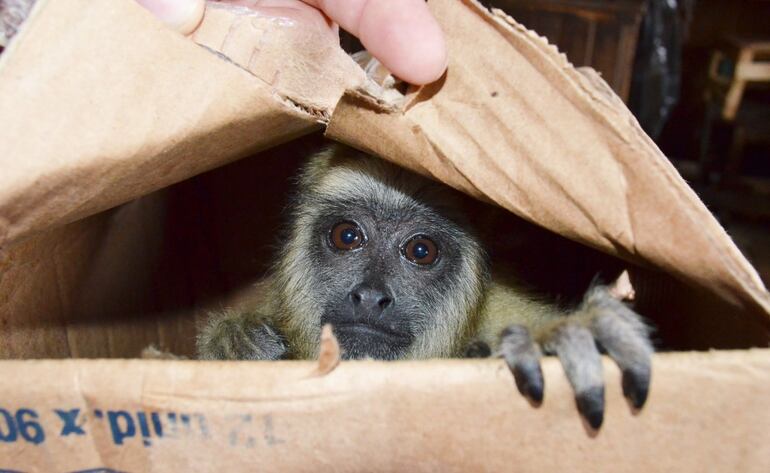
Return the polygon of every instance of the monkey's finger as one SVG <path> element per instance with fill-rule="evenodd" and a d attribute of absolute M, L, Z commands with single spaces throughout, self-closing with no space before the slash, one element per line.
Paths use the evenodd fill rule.
<path fill-rule="evenodd" d="M 588 328 L 579 324 L 566 323 L 556 328 L 551 337 L 545 344 L 547 350 L 555 352 L 559 358 L 569 381 L 574 390 L 578 409 L 593 429 L 599 429 L 603 422 L 604 408 L 604 388 L 603 373 L 600 355 L 596 347 L 593 336 Z"/>
<path fill-rule="evenodd" d="M 501 353 L 513 375 L 519 392 L 538 404 L 542 402 L 544 390 L 544 382 L 539 360 L 541 355 L 539 349 L 533 342 L 527 328 L 521 325 L 513 325 L 506 328 L 501 335 Z"/>
<path fill-rule="evenodd" d="M 624 304 L 613 298 L 605 288 L 598 287 L 591 290 L 586 298 L 586 303 L 590 305 L 593 313 L 596 314 L 591 321 L 591 329 L 596 339 L 606 350 L 609 355 L 617 364 L 622 372 L 622 380 L 623 392 L 635 408 L 640 409 L 645 403 L 648 395 L 651 376 L 651 357 L 653 349 L 649 339 L 649 331 L 647 327 L 636 313 Z"/>

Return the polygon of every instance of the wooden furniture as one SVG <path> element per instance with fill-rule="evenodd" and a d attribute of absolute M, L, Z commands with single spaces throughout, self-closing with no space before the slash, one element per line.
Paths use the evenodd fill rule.
<path fill-rule="evenodd" d="M 756 40 L 733 37 L 725 40 L 725 44 L 713 52 L 709 68 L 709 79 L 710 85 L 707 98 L 710 102 L 721 102 L 721 118 L 727 121 L 732 121 L 736 118 L 747 84 L 761 82 L 770 82 L 770 39 L 764 40 Z"/>
<path fill-rule="evenodd" d="M 590 66 L 597 70 L 623 100 L 627 101 L 631 84 L 632 72 L 640 25 L 646 6 L 646 0 L 490 0 L 490 5 L 501 9 L 529 28 L 546 37 L 562 51 L 575 66 Z"/>
<path fill-rule="evenodd" d="M 770 103 L 744 100 L 747 87 L 760 83 L 770 84 L 770 39 L 761 40 L 732 37 L 725 39 L 722 45 L 712 52 L 708 75 L 708 84 L 705 95 L 706 105 L 706 112 L 701 138 L 701 165 L 704 173 L 708 174 L 713 166 L 709 159 L 709 149 L 712 126 L 718 118 L 731 125 L 733 129 L 732 139 L 725 164 L 723 182 L 728 184 L 736 181 L 741 169 L 744 149 L 749 142 L 770 142 Z"/>

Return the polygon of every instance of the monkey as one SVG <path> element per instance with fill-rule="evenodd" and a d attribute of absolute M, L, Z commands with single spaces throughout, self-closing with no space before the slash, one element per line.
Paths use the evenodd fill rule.
<path fill-rule="evenodd" d="M 198 358 L 256 360 L 311 359 L 317 356 L 322 325 L 331 324 L 345 359 L 402 360 L 494 355 L 503 358 L 510 369 L 519 392 L 536 405 L 542 403 L 544 383 L 539 361 L 543 355 L 557 355 L 574 391 L 578 410 L 594 430 L 602 426 L 604 409 L 604 386 L 598 344 L 621 367 L 623 392 L 635 409 L 644 406 L 650 384 L 652 346 L 649 326 L 629 306 L 612 296 L 607 286 L 593 283 L 576 307 L 567 310 L 541 296 L 517 280 L 515 272 L 491 264 L 478 223 L 473 221 L 463 202 L 471 199 L 455 190 L 386 161 L 336 143 L 310 158 L 297 179 L 297 191 L 288 209 L 288 227 L 276 247 L 276 257 L 271 269 L 250 291 L 247 304 L 213 314 L 197 336 Z"/>
<path fill-rule="evenodd" d="M 316 357 L 322 325 L 331 323 L 346 359 L 372 358 L 385 360 L 501 356 L 512 372 L 519 391 L 537 405 L 542 402 L 544 384 L 539 360 L 543 355 L 554 354 L 559 358 L 575 393 L 578 410 L 595 430 L 603 423 L 604 391 L 598 343 L 621 368 L 623 392 L 636 409 L 644 406 L 650 384 L 652 347 L 649 328 L 637 313 L 611 295 L 605 285 L 593 284 L 576 307 L 567 310 L 531 291 L 503 267 L 491 267 L 481 229 L 463 211 L 462 197 L 455 191 L 382 160 L 339 145 L 332 147 L 311 159 L 300 176 L 297 195 L 290 211 L 290 227 L 271 272 L 249 291 L 248 304 L 215 313 L 197 337 L 198 358 L 255 360 L 306 359 Z M 31 10 L 35 0 L 0 0 L 0 47 L 7 45 Z"/>

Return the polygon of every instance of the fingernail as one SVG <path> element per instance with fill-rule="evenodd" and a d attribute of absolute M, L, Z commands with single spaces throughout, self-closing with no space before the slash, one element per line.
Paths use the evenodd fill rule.
<path fill-rule="evenodd" d="M 581 393 L 578 393 L 576 397 L 577 405 L 579 411 L 594 430 L 598 430 L 601 426 L 603 422 L 604 406 L 604 388 L 591 388 Z"/>
<path fill-rule="evenodd" d="M 622 385 L 624 396 L 630 400 L 632 405 L 636 409 L 641 409 L 644 405 L 648 396 L 650 379 L 649 372 L 641 371 L 625 370 L 622 375 Z"/>
<path fill-rule="evenodd" d="M 518 389 L 521 394 L 530 399 L 537 404 L 542 403 L 544 395 L 544 383 L 542 373 L 539 364 L 518 363 L 513 369 L 514 378 Z"/>
<path fill-rule="evenodd" d="M 136 0 L 137 2 L 150 11 L 158 18 L 172 28 L 183 34 L 188 34 L 194 31 L 200 23 L 202 19 L 205 6 L 204 0 Z"/>

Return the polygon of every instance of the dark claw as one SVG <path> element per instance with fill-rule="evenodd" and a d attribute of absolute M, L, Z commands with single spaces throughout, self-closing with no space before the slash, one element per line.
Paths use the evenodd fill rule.
<path fill-rule="evenodd" d="M 474 341 L 467 346 L 465 353 L 465 358 L 486 358 L 491 356 L 491 349 L 488 344 L 481 341 Z"/>
<path fill-rule="evenodd" d="M 506 362 L 514 377 L 519 392 L 537 406 L 542 402 L 544 394 L 544 383 L 539 361 L 540 353 L 531 338 L 527 328 L 520 325 L 511 325 L 502 332 L 502 340 L 501 351 Z"/>
<path fill-rule="evenodd" d="M 514 376 L 517 388 L 521 394 L 538 404 L 542 402 L 544 394 L 544 382 L 542 372 L 538 363 L 517 363 L 511 370 Z"/>
<path fill-rule="evenodd" d="M 629 369 L 622 372 L 622 385 L 624 396 L 630 400 L 632 405 L 636 409 L 641 409 L 644 405 L 647 399 L 649 390 L 650 376 L 649 370 L 635 370 Z"/>
<path fill-rule="evenodd" d="M 576 395 L 577 406 L 579 411 L 594 430 L 598 430 L 601 426 L 603 422 L 604 406 L 604 391 L 603 387 L 594 387 Z"/>

